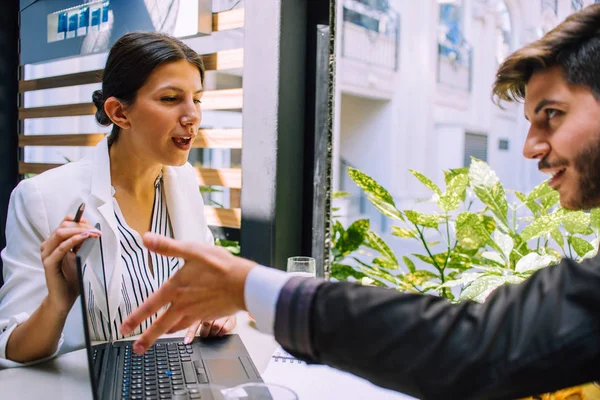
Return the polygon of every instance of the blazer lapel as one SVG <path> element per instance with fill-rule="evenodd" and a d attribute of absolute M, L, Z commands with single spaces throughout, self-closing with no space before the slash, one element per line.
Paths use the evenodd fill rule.
<path fill-rule="evenodd" d="M 111 320 L 115 318 L 120 301 L 120 295 L 122 268 L 120 260 L 120 249 L 116 219 L 114 214 L 113 199 L 110 172 L 110 161 L 106 137 L 96 147 L 92 156 L 92 172 L 91 193 L 98 201 L 99 221 L 102 233 L 102 253 L 104 264 L 104 272 L 100 262 L 94 264 L 94 274 L 99 281 L 94 289 L 98 307 L 103 311 L 104 315 L 109 315 L 105 305 L 104 292 L 104 284 L 106 283 Z"/>
<path fill-rule="evenodd" d="M 201 225 L 190 223 L 189 216 L 192 215 L 190 208 L 194 206 L 190 199 L 186 194 L 189 188 L 185 186 L 178 175 L 176 167 L 165 166 L 163 170 L 163 175 L 166 201 L 174 238 L 179 240 L 188 241 L 198 241 L 198 239 L 204 237 L 204 233 L 201 230 Z"/>

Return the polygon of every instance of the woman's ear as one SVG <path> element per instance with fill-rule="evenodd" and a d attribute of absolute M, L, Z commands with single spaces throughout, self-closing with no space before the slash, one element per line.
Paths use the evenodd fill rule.
<path fill-rule="evenodd" d="M 118 126 L 122 129 L 126 129 L 130 128 L 130 123 L 125 113 L 125 107 L 116 97 L 112 96 L 105 100 L 104 106 L 104 110 L 113 123 Z"/>

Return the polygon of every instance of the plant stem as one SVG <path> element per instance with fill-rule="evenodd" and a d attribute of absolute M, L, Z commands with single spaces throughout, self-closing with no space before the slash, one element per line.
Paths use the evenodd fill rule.
<path fill-rule="evenodd" d="M 447 244 L 447 252 L 446 259 L 444 265 L 444 269 L 447 267 L 451 252 L 451 243 L 449 227 L 449 215 L 446 213 L 445 217 L 446 223 Z"/>
<path fill-rule="evenodd" d="M 440 276 L 441 284 L 445 283 L 445 281 L 444 268 L 441 268 L 433 256 L 425 239 L 423 233 L 417 224 L 413 224 L 417 230 L 417 231 L 424 246 L 433 263 L 434 267 L 437 269 L 440 274 Z M 443 297 L 448 298 L 446 290 L 447 290 L 447 288 L 443 288 L 441 293 Z"/>

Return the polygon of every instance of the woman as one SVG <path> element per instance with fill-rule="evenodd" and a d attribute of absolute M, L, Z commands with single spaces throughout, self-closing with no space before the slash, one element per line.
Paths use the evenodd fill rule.
<path fill-rule="evenodd" d="M 80 308 L 73 306 L 79 294 L 73 252 L 86 238 L 102 236 L 102 252 L 91 254 L 86 263 L 85 288 L 90 307 L 88 315 L 94 341 L 121 339 L 118 328 L 122 321 L 175 271 L 182 266 L 183 261 L 150 253 L 143 246 L 141 234 L 150 231 L 180 239 L 212 243 L 213 239 L 203 215 L 203 205 L 194 170 L 186 161 L 201 120 L 200 106 L 204 79 L 204 67 L 200 56 L 180 41 L 165 35 L 146 32 L 133 32 L 125 35 L 115 43 L 108 56 L 101 89 L 93 93 L 93 100 L 97 107 L 96 120 L 104 126 L 114 125 L 110 136 L 99 143 L 90 157 L 60 167 L 21 182 L 11 195 L 6 228 L 7 245 L 2 254 L 5 284 L 0 290 L 0 366 L 13 366 L 40 360 L 81 347 L 84 343 Z M 235 316 L 202 324 L 200 336 L 223 335 L 235 327 Z M 76 223 L 72 214 L 81 202 L 86 203 L 84 218 Z M 185 341 L 191 341 L 199 326 L 200 320 L 189 328 Z M 149 325 L 151 319 L 134 334 L 138 334 Z M 102 233 L 92 227 L 100 222 Z"/>

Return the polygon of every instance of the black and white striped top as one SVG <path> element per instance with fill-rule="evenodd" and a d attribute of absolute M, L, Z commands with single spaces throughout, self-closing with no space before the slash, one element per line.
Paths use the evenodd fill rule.
<path fill-rule="evenodd" d="M 117 223 L 122 265 L 121 290 L 121 297 L 118 310 L 110 310 L 112 322 L 112 338 L 110 338 L 108 326 L 109 322 L 96 305 L 96 299 L 89 283 L 87 287 L 87 305 L 91 340 L 115 340 L 124 338 L 119 329 L 122 322 L 175 272 L 179 269 L 181 264 L 178 258 L 165 256 L 149 252 L 143 245 L 141 236 L 133 229 L 128 226 L 116 200 L 113 196 L 113 202 Z M 170 237 L 173 236 L 163 189 L 162 173 L 155 182 L 155 193 L 151 224 L 151 232 Z M 142 323 L 130 336 L 140 334 L 147 329 L 157 316 L 156 314 Z M 147 264 L 150 257 L 152 268 Z"/>

